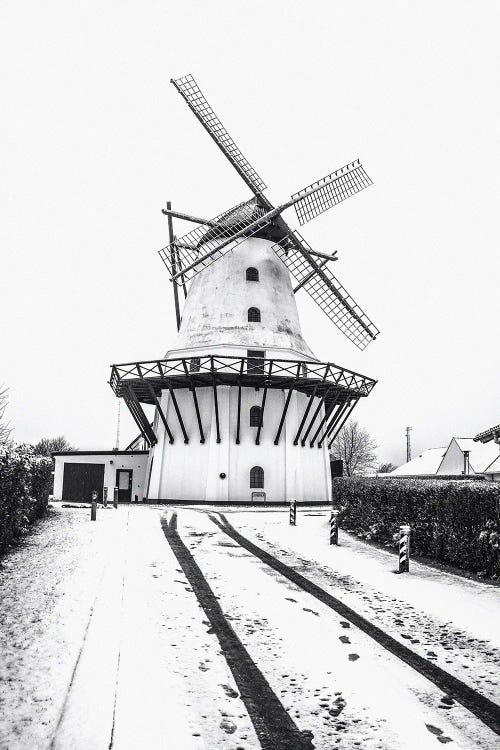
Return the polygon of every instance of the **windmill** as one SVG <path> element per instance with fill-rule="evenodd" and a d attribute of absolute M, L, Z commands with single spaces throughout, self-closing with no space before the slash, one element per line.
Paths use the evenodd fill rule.
<path fill-rule="evenodd" d="M 266 185 L 243 155 L 189 74 L 171 82 L 254 195 L 210 220 L 172 210 L 170 202 L 162 212 L 168 216 L 169 244 L 159 252 L 173 283 L 178 333 L 173 348 L 162 358 L 113 366 L 110 383 L 117 397 L 123 398 L 150 449 L 146 497 L 151 500 L 200 501 L 283 501 L 289 499 L 327 501 L 331 497 L 329 447 L 361 397 L 366 397 L 375 385 L 375 380 L 331 363 L 319 362 L 302 337 L 295 296 L 303 288 L 344 335 L 363 350 L 380 332 L 327 266 L 337 260 L 336 255 L 313 249 L 302 235 L 287 224 L 282 214 L 293 206 L 300 226 L 373 184 L 358 159 L 293 194 L 289 199 L 275 208 L 264 194 Z M 194 230 L 178 238 L 173 233 L 173 218 L 195 223 Z M 144 411 L 145 403 L 155 407 L 152 423 Z M 181 319 L 179 289 L 183 289 L 185 301 Z"/>
<path fill-rule="evenodd" d="M 176 284 L 184 284 L 250 236 L 262 237 L 274 241 L 273 249 L 288 268 L 295 281 L 294 293 L 303 288 L 335 324 L 341 332 L 361 349 L 377 337 L 379 331 L 327 267 L 328 262 L 336 260 L 336 253 L 329 255 L 312 249 L 299 232 L 290 228 L 283 218 L 283 211 L 294 206 L 300 226 L 369 186 L 373 183 L 358 159 L 344 166 L 292 195 L 290 200 L 275 208 L 263 193 L 267 186 L 239 149 L 203 95 L 193 77 L 189 75 L 171 82 L 184 99 L 191 110 L 255 196 L 210 220 L 206 220 L 173 211 L 169 208 L 163 209 L 164 214 L 200 224 L 197 228 L 160 250 L 160 255 Z"/>

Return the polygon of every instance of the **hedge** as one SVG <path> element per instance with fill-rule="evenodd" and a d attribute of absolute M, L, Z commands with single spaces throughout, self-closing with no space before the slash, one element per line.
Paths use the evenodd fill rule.
<path fill-rule="evenodd" d="M 34 455 L 33 450 L 30 446 L 18 446 L 0 451 L 0 554 L 4 553 L 27 529 L 31 523 L 43 515 L 47 506 L 49 494 L 52 488 L 52 458 Z"/>
<path fill-rule="evenodd" d="M 500 485 L 484 481 L 456 481 L 374 478 L 341 478 L 333 480 L 333 506 L 342 509 L 339 518 L 342 528 L 368 540 L 373 540 L 388 546 L 397 546 L 399 525 L 409 523 L 412 529 L 410 550 L 412 554 L 424 556 L 485 576 L 500 577 Z"/>

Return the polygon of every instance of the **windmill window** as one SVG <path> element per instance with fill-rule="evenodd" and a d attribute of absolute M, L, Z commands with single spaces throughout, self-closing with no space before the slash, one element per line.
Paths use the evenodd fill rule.
<path fill-rule="evenodd" d="M 259 309 L 254 307 L 252 307 L 248 309 L 248 322 L 261 322 L 261 314 Z"/>
<path fill-rule="evenodd" d="M 250 488 L 257 488 L 264 489 L 264 470 L 258 466 L 254 466 L 250 471 Z"/>
<path fill-rule="evenodd" d="M 259 427 L 261 414 L 261 407 L 257 405 L 253 405 L 250 410 L 250 427 Z"/>
<path fill-rule="evenodd" d="M 264 366 L 265 351 L 255 350 L 247 350 L 247 373 L 255 375 L 265 375 Z"/>
<path fill-rule="evenodd" d="M 200 359 L 199 357 L 195 357 L 190 359 L 190 364 L 189 368 L 190 372 L 199 372 L 200 370 Z"/>
<path fill-rule="evenodd" d="M 259 280 L 259 273 L 257 269 L 253 267 L 250 267 L 246 269 L 246 280 L 249 281 L 253 281 L 258 282 Z"/>

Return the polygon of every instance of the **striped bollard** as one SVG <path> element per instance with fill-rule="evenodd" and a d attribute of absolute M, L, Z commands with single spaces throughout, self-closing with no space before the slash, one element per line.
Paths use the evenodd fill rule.
<path fill-rule="evenodd" d="M 338 522 L 339 510 L 331 510 L 330 521 L 330 545 L 338 545 Z"/>
<path fill-rule="evenodd" d="M 113 492 L 113 504 L 115 509 L 117 509 L 118 505 L 118 488 L 119 487 L 115 486 Z"/>
<path fill-rule="evenodd" d="M 289 511 L 289 524 L 295 526 L 296 524 L 296 500 L 295 498 L 291 498 L 290 502 Z"/>
<path fill-rule="evenodd" d="M 410 546 L 410 525 L 400 525 L 399 552 L 399 573 L 409 572 Z"/>

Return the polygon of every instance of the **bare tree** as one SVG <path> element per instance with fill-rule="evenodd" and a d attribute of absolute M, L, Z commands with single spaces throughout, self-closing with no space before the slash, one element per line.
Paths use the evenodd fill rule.
<path fill-rule="evenodd" d="M 12 429 L 9 424 L 5 419 L 5 413 L 8 403 L 8 388 L 3 385 L 0 388 L 0 448 L 8 447 L 11 443 L 11 437 Z"/>
<path fill-rule="evenodd" d="M 358 422 L 354 420 L 350 420 L 343 426 L 333 444 L 331 451 L 332 458 L 343 461 L 344 472 L 347 476 L 362 475 L 374 470 L 376 463 L 376 458 L 375 451 L 377 446 L 374 440 L 365 428 L 361 427 Z"/>
<path fill-rule="evenodd" d="M 34 447 L 34 453 L 36 454 L 50 457 L 52 453 L 59 452 L 72 451 L 74 449 L 64 436 L 60 436 L 53 438 L 41 438 L 39 442 Z"/>
<path fill-rule="evenodd" d="M 391 462 L 383 462 L 378 465 L 377 473 L 391 473 L 395 468 L 396 470 L 397 466 Z"/>

